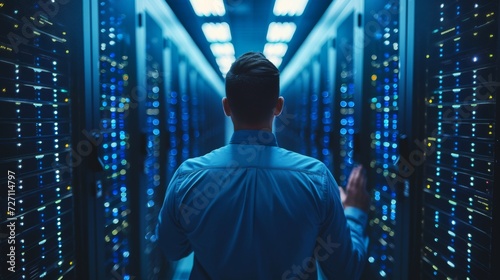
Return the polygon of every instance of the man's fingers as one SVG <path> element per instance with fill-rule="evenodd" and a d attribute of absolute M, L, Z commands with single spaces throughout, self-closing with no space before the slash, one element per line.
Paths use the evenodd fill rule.
<path fill-rule="evenodd" d="M 348 184 L 347 186 L 348 188 L 355 187 L 357 188 L 359 185 L 364 186 L 366 183 L 366 179 L 364 175 L 364 170 L 361 165 L 360 165 L 353 168 L 350 175 Z"/>
<path fill-rule="evenodd" d="M 341 198 L 346 196 L 346 194 L 343 188 L 339 186 L 338 189 L 339 187 L 340 196 Z"/>
<path fill-rule="evenodd" d="M 368 211 L 370 201 L 370 197 L 366 187 L 367 183 L 367 178 L 365 173 L 365 169 L 360 165 L 352 169 L 346 189 L 341 191 L 341 197 L 344 193 L 345 197 L 345 201 L 343 201 L 343 206 L 350 206 L 357 207 L 361 209 L 366 212 Z"/>
<path fill-rule="evenodd" d="M 347 196 L 346 193 L 343 188 L 339 186 L 338 189 L 339 187 L 339 191 L 342 204 L 343 204 L 346 199 Z"/>

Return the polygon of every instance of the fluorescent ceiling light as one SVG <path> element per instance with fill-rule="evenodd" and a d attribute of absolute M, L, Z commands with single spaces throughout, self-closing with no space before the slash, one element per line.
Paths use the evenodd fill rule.
<path fill-rule="evenodd" d="M 190 0 L 192 6 L 196 14 L 196 15 L 201 17 L 203 16 L 207 17 L 208 16 L 221 16 L 225 15 L 225 9 L 224 5 L 223 0 Z"/>
<path fill-rule="evenodd" d="M 229 70 L 230 69 L 226 69 L 220 68 L 219 69 L 222 74 L 223 78 L 225 78 Z"/>
<path fill-rule="evenodd" d="M 221 57 L 216 57 L 216 61 L 223 76 L 225 76 L 229 70 L 232 64 L 235 60 L 235 57 L 233 56 L 225 56 Z"/>
<path fill-rule="evenodd" d="M 231 65 L 235 60 L 235 57 L 233 56 L 223 56 L 221 57 L 216 57 L 216 61 L 218 65 L 222 67 L 223 66 L 227 66 L 229 69 Z"/>
<path fill-rule="evenodd" d="M 268 56 L 270 57 L 265 57 L 270 61 L 276 66 L 276 69 L 277 67 L 278 69 L 282 62 L 282 57 L 276 56 Z"/>
<path fill-rule="evenodd" d="M 221 22 L 223 23 L 204 23 L 202 26 L 202 30 L 205 35 L 206 39 L 207 37 L 208 42 L 226 42 L 231 41 L 231 35 L 229 25 L 225 22 Z"/>
<path fill-rule="evenodd" d="M 283 57 L 287 51 L 288 45 L 284 43 L 266 43 L 264 47 L 264 51 L 263 52 L 266 57 L 270 57 L 275 56 Z"/>
<path fill-rule="evenodd" d="M 276 0 L 275 5 L 273 11 L 274 15 L 279 16 L 301 16 L 308 2 L 308 0 Z"/>
<path fill-rule="evenodd" d="M 235 52 L 233 44 L 228 42 L 229 43 L 212 43 L 210 46 L 212 52 L 216 57 L 221 56 L 235 56 Z"/>
<path fill-rule="evenodd" d="M 267 39 L 267 41 L 272 42 L 289 42 L 293 36 L 293 35 L 296 30 L 296 24 L 292 22 L 285 22 L 281 23 L 279 22 L 271 22 L 268 28 Z"/>

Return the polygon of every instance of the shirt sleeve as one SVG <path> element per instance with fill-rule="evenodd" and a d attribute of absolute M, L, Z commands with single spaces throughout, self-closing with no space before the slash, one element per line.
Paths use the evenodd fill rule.
<path fill-rule="evenodd" d="M 179 180 L 179 170 L 176 171 L 167 189 L 163 205 L 160 211 L 156 228 L 156 235 L 158 244 L 166 258 L 171 261 L 178 260 L 189 255 L 192 251 L 190 243 L 186 234 L 179 221 L 177 213 L 178 205 L 176 197 L 177 193 L 177 187 Z"/>
<path fill-rule="evenodd" d="M 365 229 L 368 217 L 364 211 L 354 207 L 348 207 L 344 210 L 341 201 L 337 183 L 329 171 L 328 171 L 324 181 L 324 192 L 326 195 L 326 206 L 324 215 L 325 219 L 320 230 L 320 233 L 317 239 L 317 248 L 314 253 L 321 271 L 326 279 L 347 279 L 351 280 L 360 278 L 365 265 L 368 245 L 368 239 L 365 233 Z"/>

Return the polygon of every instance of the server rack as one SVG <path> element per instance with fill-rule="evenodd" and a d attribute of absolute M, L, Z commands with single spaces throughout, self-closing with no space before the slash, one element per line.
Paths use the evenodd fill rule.
<path fill-rule="evenodd" d="M 332 59 L 331 40 L 324 44 L 320 51 L 314 54 L 309 64 L 304 67 L 302 71 L 298 74 L 292 85 L 282 90 L 285 100 L 285 105 L 282 116 L 279 116 L 276 120 L 275 131 L 277 135 L 279 145 L 283 147 L 318 159 L 322 161 L 331 169 L 333 165 L 332 152 L 331 154 L 332 144 L 331 138 L 333 114 L 332 99 L 332 75 L 331 64 L 323 63 L 328 59 Z"/>
<path fill-rule="evenodd" d="M 222 107 L 221 96 L 211 88 L 207 80 L 203 79 L 197 79 L 198 87 L 200 94 L 199 98 L 200 102 L 199 110 L 200 118 L 200 125 L 199 123 L 200 131 L 199 130 L 200 136 L 196 141 L 200 146 L 198 155 L 203 155 L 225 144 L 225 119 L 226 117 L 223 112 Z"/>
<path fill-rule="evenodd" d="M 183 54 L 179 63 L 179 94 L 178 98 L 179 106 L 178 116 L 179 116 L 178 122 L 179 126 L 178 131 L 178 140 L 180 145 L 178 152 L 178 159 L 180 164 L 189 157 L 189 119 L 188 102 L 189 98 L 188 93 L 188 69 L 189 65 L 186 57 Z"/>
<path fill-rule="evenodd" d="M 334 171 L 339 186 L 346 186 L 350 172 L 355 163 L 354 158 L 354 135 L 356 131 L 355 124 L 355 94 L 360 94 L 355 92 L 354 61 L 354 14 L 350 13 L 339 25 L 337 29 L 335 40 L 336 55 L 335 84 L 334 94 L 336 95 L 334 103 L 334 130 L 333 135 L 335 149 L 338 149 L 338 153 L 334 160 Z"/>
<path fill-rule="evenodd" d="M 310 149 L 309 154 L 313 157 L 318 159 L 323 160 L 321 145 L 321 140 L 322 122 L 321 124 L 322 106 L 320 88 L 320 67 L 319 56 L 316 56 L 312 61 L 310 65 L 310 85 L 309 89 L 310 93 L 310 114 L 309 118 L 310 122 L 309 127 L 309 143 Z"/>
<path fill-rule="evenodd" d="M 416 27 L 416 33 L 423 36 L 416 41 L 415 61 L 420 61 L 415 70 L 415 92 L 424 93 L 420 96 L 425 106 L 422 125 L 423 129 L 422 142 L 425 161 L 421 162 L 414 155 L 413 164 L 422 166 L 423 179 L 418 186 L 422 196 L 421 214 L 419 274 L 421 278 L 441 278 L 494 279 L 498 278 L 497 266 L 498 244 L 495 237 L 498 226 L 498 191 L 493 187 L 498 185 L 498 109 L 497 98 L 499 71 L 499 23 L 498 19 L 499 5 L 497 1 L 444 1 L 438 2 L 427 1 L 416 7 L 415 13 L 420 14 L 424 8 L 432 13 L 426 23 Z"/>
<path fill-rule="evenodd" d="M 306 144 L 299 140 L 305 138 L 304 133 L 300 127 L 305 126 L 306 116 L 302 116 L 302 111 L 305 106 L 300 106 L 302 98 L 297 96 L 302 96 L 302 83 L 301 79 L 295 79 L 292 85 L 286 89 L 281 89 L 280 95 L 285 95 L 286 92 L 283 113 L 275 121 L 275 126 L 274 128 L 279 146 L 288 149 L 296 151 L 301 153 L 305 153 Z M 286 117 L 289 113 L 291 118 Z M 285 116 L 284 120 L 282 116 Z"/>
<path fill-rule="evenodd" d="M 140 119 L 143 139 L 141 150 L 144 157 L 144 165 L 141 173 L 141 193 L 139 209 L 140 213 L 140 226 L 141 248 L 144 256 L 140 258 L 141 266 L 141 278 L 148 279 L 160 279 L 168 274 L 170 266 L 162 261 L 161 252 L 157 246 L 155 233 L 157 217 L 163 202 L 165 187 L 167 183 L 165 170 L 167 156 L 166 152 L 167 146 L 165 142 L 167 133 L 166 119 L 167 113 L 165 101 L 166 91 L 166 80 L 170 78 L 165 71 L 165 61 L 169 62 L 168 52 L 165 51 L 169 42 L 164 38 L 162 28 L 148 13 L 144 12 L 144 23 L 141 27 L 145 29 L 141 40 L 145 44 L 138 48 L 141 55 L 144 54 L 145 61 L 138 65 L 138 72 L 143 74 L 143 80 L 139 83 L 145 85 L 146 94 Z"/>
<path fill-rule="evenodd" d="M 171 62 L 169 62 L 171 69 L 171 79 L 172 83 L 171 88 L 167 95 L 168 95 L 168 109 L 169 139 L 168 166 L 167 173 L 170 178 L 174 174 L 175 170 L 179 164 L 178 156 L 179 136 L 178 138 L 179 108 L 179 99 L 178 95 L 179 89 L 179 54 L 177 46 L 173 45 L 170 50 L 171 56 Z"/>
<path fill-rule="evenodd" d="M 137 41 L 137 57 L 145 58 L 137 62 L 138 88 L 145 88 L 145 95 L 138 108 L 142 140 L 140 150 L 144 164 L 142 170 L 141 183 L 138 187 L 138 203 L 132 211 L 140 213 L 134 217 L 139 219 L 138 247 L 140 248 L 137 274 L 129 276 L 144 279 L 170 279 L 177 263 L 170 263 L 163 259 L 161 251 L 157 244 L 155 229 L 158 215 L 163 202 L 165 192 L 172 176 L 179 165 L 188 158 L 200 155 L 224 144 L 224 115 L 221 111 L 213 111 L 217 104 L 220 108 L 220 93 L 215 90 L 221 79 L 208 81 L 207 69 L 203 69 L 203 61 L 196 60 L 196 54 L 188 51 L 191 43 L 184 36 L 185 42 L 180 41 L 184 34 L 178 34 L 180 27 L 170 15 L 166 3 L 154 1 L 136 2 L 136 7 L 138 27 L 136 31 Z"/>
<path fill-rule="evenodd" d="M 140 261 L 140 272 L 141 278 L 150 279 L 168 279 L 173 272 L 175 264 L 166 262 L 162 257 L 161 249 L 157 247 L 155 231 L 157 218 L 163 202 L 165 192 L 171 178 L 177 168 L 182 162 L 191 157 L 198 156 L 215 148 L 222 146 L 224 134 L 222 133 L 224 117 L 220 103 L 220 95 L 215 92 L 204 82 L 204 78 L 189 58 L 175 42 L 168 38 L 168 31 L 164 30 L 165 26 L 151 12 L 149 7 L 145 8 L 139 4 L 139 15 L 144 16 L 144 23 L 138 30 L 139 43 L 143 41 L 144 45 L 138 44 L 138 58 L 142 56 L 145 49 L 145 60 L 138 64 L 138 73 L 145 73 L 139 84 L 145 86 L 146 94 L 140 116 L 143 141 L 141 148 L 144 158 L 143 172 L 141 176 L 141 189 L 139 211 L 139 216 L 144 218 L 140 220 L 140 248 L 144 248 L 144 255 Z"/>
<path fill-rule="evenodd" d="M 333 45 L 332 47 L 333 40 L 328 40 L 321 48 L 319 55 L 319 59 L 320 65 L 319 70 L 320 102 L 321 106 L 319 110 L 319 115 L 321 122 L 321 124 L 318 130 L 318 140 L 321 151 L 321 160 L 326 165 L 329 170 L 333 169 L 332 135 L 331 134 L 334 120 L 333 116 L 334 114 L 332 105 L 333 103 L 333 71 L 334 67 L 333 60 Z"/>
<path fill-rule="evenodd" d="M 303 91 L 302 110 L 303 117 L 301 118 L 306 120 L 303 124 L 302 128 L 304 135 L 303 143 L 304 143 L 305 154 L 312 155 L 313 152 L 317 156 L 317 149 L 315 143 L 316 136 L 315 134 L 315 130 L 317 126 L 317 118 L 318 104 L 317 95 L 313 94 L 312 71 L 312 63 L 310 63 L 301 74 L 302 88 Z"/>
<path fill-rule="evenodd" d="M 285 100 L 282 116 L 280 116 L 276 119 L 275 130 L 277 137 L 278 143 L 281 147 L 295 151 L 309 156 L 311 149 L 311 139 L 315 139 L 317 136 L 313 135 L 313 131 L 310 126 L 311 122 L 312 107 L 312 103 L 316 102 L 310 94 L 310 73 L 308 68 L 305 68 L 298 76 L 293 85 L 288 88 L 282 90 Z M 316 114 L 318 109 L 319 108 L 315 108 Z"/>
<path fill-rule="evenodd" d="M 76 151 L 86 152 L 88 147 L 72 146 L 71 127 L 71 109 L 72 105 L 71 78 L 70 74 L 73 70 L 69 62 L 71 50 L 70 35 L 67 18 L 64 14 L 71 12 L 71 5 L 64 1 L 49 3 L 33 3 L 29 1 L 10 1 L 0 3 L 0 20 L 2 27 L 0 34 L 0 122 L 2 129 L 0 139 L 1 151 L 0 164 L 2 168 L 0 179 L 2 187 L 1 198 L 2 207 L 0 225 L 1 274 L 3 279 L 45 278 L 73 278 L 75 270 L 75 255 L 72 168 L 79 164 Z"/>
<path fill-rule="evenodd" d="M 93 75 L 98 75 L 98 80 L 93 80 L 97 87 L 96 91 L 89 93 L 97 97 L 90 106 L 99 108 L 92 117 L 93 128 L 97 130 L 95 137 L 99 139 L 98 149 L 98 160 L 102 162 L 102 171 L 96 173 L 96 186 L 95 197 L 96 201 L 94 225 L 97 251 L 95 250 L 96 269 L 95 274 L 97 278 L 126 278 L 139 272 L 138 263 L 131 261 L 131 256 L 139 255 L 138 231 L 132 229 L 138 228 L 138 212 L 139 200 L 130 198 L 139 196 L 139 190 L 133 186 L 139 185 L 139 174 L 130 171 L 139 169 L 142 165 L 140 149 L 130 149 L 140 146 L 141 140 L 138 118 L 140 107 L 146 95 L 144 88 L 137 87 L 137 62 L 135 42 L 136 38 L 135 29 L 138 24 L 133 0 L 126 3 L 110 0 L 103 0 L 93 3 L 98 6 L 91 13 L 91 17 L 97 17 L 96 25 L 92 31 L 95 35 L 91 44 L 98 44 L 97 54 L 99 61 L 98 69 L 91 69 Z"/>
<path fill-rule="evenodd" d="M 203 88 L 199 88 L 199 81 L 201 78 L 195 69 L 191 69 L 189 75 L 189 89 L 190 93 L 189 110 L 191 113 L 189 117 L 189 132 L 188 136 L 190 140 L 190 150 L 193 155 L 201 155 L 200 146 L 202 146 L 200 142 L 194 140 L 200 138 L 200 131 L 202 118 L 200 118 L 200 95 L 205 93 Z M 218 110 L 215 107 L 214 110 Z M 222 141 L 218 143 L 223 143 Z"/>
<path fill-rule="evenodd" d="M 369 187 L 372 192 L 372 204 L 368 229 L 370 240 L 368 262 L 365 272 L 365 279 L 404 279 L 408 277 L 403 270 L 407 258 L 404 249 L 409 239 L 405 230 L 408 222 L 408 210 L 400 205 L 406 205 L 409 194 L 406 182 L 399 182 L 394 179 L 399 172 L 398 163 L 400 159 L 400 144 L 405 141 L 405 135 L 401 131 L 405 126 L 401 124 L 400 111 L 402 99 L 400 95 L 407 95 L 411 93 L 400 90 L 400 34 L 401 24 L 399 19 L 400 11 L 399 1 L 366 1 L 363 14 L 364 48 L 365 57 L 362 84 L 363 90 L 362 103 L 357 106 L 366 113 L 362 126 L 362 133 L 359 143 L 368 154 L 362 160 L 368 169 Z M 412 111 L 403 111 L 402 114 L 411 115 Z"/>
<path fill-rule="evenodd" d="M 1 214 L 2 235 L 9 224 L 16 224 L 16 229 L 6 233 L 14 237 L 0 240 L 2 251 L 15 249 L 15 271 L 9 272 L 2 256 L 2 275 L 9 279 L 44 277 L 48 278 L 123 279 L 138 277 L 150 279 L 164 276 L 169 266 L 160 260 L 153 229 L 168 179 L 181 161 L 224 145 L 224 114 L 211 111 L 220 105 L 220 83 L 193 52 L 181 55 L 176 44 L 180 44 L 178 25 L 167 24 L 137 11 L 138 1 L 119 2 L 111 0 L 77 3 L 61 1 L 32 3 L 25 1 L 0 3 L 0 19 L 4 27 L 0 34 L 2 108 L 1 165 L 8 173 L 1 178 L 10 189 L 2 199 L 6 205 L 15 198 L 17 208 L 11 208 L 12 218 Z M 166 12 L 165 3 L 151 3 Z M 144 42 L 138 42 L 138 34 L 145 34 Z M 140 261 L 130 261 L 133 256 L 140 257 Z M 168 33 L 172 41 L 163 38 Z"/>
<path fill-rule="evenodd" d="M 309 65 L 301 73 L 299 78 L 300 80 L 300 90 L 298 98 L 298 102 L 299 106 L 297 111 L 299 122 L 299 133 L 301 137 L 300 146 L 299 151 L 304 154 L 308 154 L 310 149 L 309 144 L 310 134 L 309 130 L 310 114 L 311 105 L 310 107 L 310 84 L 309 80 L 310 78 L 310 73 L 307 68 Z"/>
<path fill-rule="evenodd" d="M 301 73 L 297 80 L 298 88 L 297 96 L 295 97 L 296 111 L 293 111 L 298 121 L 297 124 L 297 128 L 299 137 L 298 144 L 298 151 L 303 154 L 307 154 L 308 147 L 307 143 L 308 135 L 306 132 L 307 125 L 309 120 L 308 116 L 309 104 L 308 88 L 306 78 L 309 75 L 305 73 Z"/>
<path fill-rule="evenodd" d="M 389 185 L 399 172 L 397 161 L 401 152 L 400 143 L 404 142 L 400 125 L 399 106 L 406 106 L 406 101 L 401 98 L 399 87 L 399 49 L 400 7 L 398 1 L 363 1 L 363 3 L 349 3 L 344 6 L 339 2 L 335 13 L 330 13 L 333 23 L 326 27 L 329 31 L 321 29 L 323 36 L 327 37 L 324 43 L 307 46 L 309 55 L 301 60 L 308 61 L 294 77 L 294 81 L 285 89 L 285 100 L 296 102 L 308 94 L 299 94 L 297 89 L 304 80 L 303 72 L 311 71 L 315 83 L 314 63 L 319 61 L 321 101 L 317 109 L 322 118 L 321 125 L 310 131 L 316 141 L 309 143 L 309 134 L 289 133 L 301 137 L 305 143 L 319 147 L 327 151 L 313 155 L 312 149 L 303 149 L 306 153 L 319 159 L 329 165 L 340 186 L 345 186 L 351 169 L 357 163 L 365 166 L 374 200 L 370 213 L 370 221 L 367 231 L 370 238 L 367 266 L 362 279 L 403 279 L 407 278 L 408 254 L 407 248 L 410 241 L 408 234 L 409 219 L 408 184 Z M 313 119 L 314 97 L 308 101 L 311 113 L 308 119 L 297 117 L 298 125 L 290 128 L 298 132 L 301 125 L 308 126 Z M 300 106 L 293 112 L 300 116 Z M 314 85 L 308 90 L 314 95 Z M 297 144 L 292 149 L 300 152 Z M 280 132 L 279 136 L 285 138 L 285 133 Z M 411 116 L 411 110 L 404 113 Z"/>

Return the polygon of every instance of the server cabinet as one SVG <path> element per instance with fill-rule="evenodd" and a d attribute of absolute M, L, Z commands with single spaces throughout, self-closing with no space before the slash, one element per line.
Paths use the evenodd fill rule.
<path fill-rule="evenodd" d="M 188 103 L 189 111 L 191 112 L 188 118 L 189 126 L 189 132 L 187 136 L 190 141 L 190 150 L 193 155 L 200 155 L 202 143 L 196 141 L 200 136 L 201 123 L 202 119 L 200 116 L 200 95 L 204 93 L 204 89 L 198 88 L 199 80 L 201 80 L 200 75 L 196 71 L 196 70 L 191 68 L 189 72 L 189 82 L 190 100 Z M 217 108 L 213 108 L 214 111 L 217 111 Z M 219 110 L 222 110 L 222 107 L 219 107 Z"/>
<path fill-rule="evenodd" d="M 99 108 L 92 117 L 99 141 L 98 156 L 102 163 L 102 170 L 96 174 L 95 236 L 97 249 L 95 254 L 96 266 L 96 275 L 97 279 L 116 278 L 127 278 L 138 274 L 138 263 L 131 260 L 133 256 L 140 256 L 138 228 L 139 200 L 130 198 L 139 198 L 139 172 L 133 172 L 142 166 L 140 150 L 141 144 L 141 136 L 138 121 L 140 106 L 144 101 L 146 93 L 144 89 L 137 86 L 137 60 L 135 48 L 137 20 L 135 13 L 134 1 L 99 0 L 91 15 L 97 18 L 97 27 L 92 30 L 94 37 L 92 43 L 98 45 L 97 55 L 99 62 L 97 72 L 98 80 L 92 81 L 98 85 L 97 91 L 92 93 L 97 99 L 92 108 Z"/>
<path fill-rule="evenodd" d="M 287 95 L 285 98 L 285 108 L 282 116 L 277 118 L 277 124 L 275 128 L 279 137 L 280 143 L 284 142 L 284 147 L 315 158 L 325 163 L 327 167 L 332 168 L 331 138 L 332 120 L 332 101 L 331 86 L 328 91 L 328 84 L 331 79 L 329 75 L 333 72 L 326 69 L 330 66 L 321 59 L 327 59 L 328 44 L 325 44 L 318 53 L 313 56 L 310 63 L 301 72 L 293 85 L 287 89 Z"/>
<path fill-rule="evenodd" d="M 321 48 L 319 56 L 319 75 L 320 107 L 319 111 L 320 125 L 318 129 L 318 140 L 321 151 L 320 155 L 322 162 L 326 165 L 329 170 L 333 170 L 333 158 L 334 154 L 332 150 L 332 139 L 333 137 L 332 132 L 334 119 L 333 116 L 334 114 L 332 104 L 333 106 L 333 71 L 334 67 L 333 60 L 333 51 L 332 40 L 328 40 Z"/>
<path fill-rule="evenodd" d="M 199 96 L 200 136 L 199 138 L 195 140 L 199 145 L 199 155 L 203 155 L 217 148 L 220 148 L 225 142 L 225 119 L 226 117 L 223 112 L 222 107 L 221 95 L 216 92 L 206 79 L 197 79 Z"/>
<path fill-rule="evenodd" d="M 169 63 L 171 71 L 170 73 L 171 75 L 171 89 L 167 92 L 168 104 L 168 120 L 169 142 L 168 158 L 168 162 L 167 173 L 170 178 L 174 173 L 179 164 L 178 155 L 179 138 L 178 135 L 178 110 L 179 104 L 178 100 L 179 84 L 179 73 L 178 69 L 179 65 L 179 55 L 178 51 L 177 46 L 173 45 L 170 50 L 171 58 L 171 62 Z"/>
<path fill-rule="evenodd" d="M 144 85 L 147 93 L 139 113 L 143 135 L 144 166 L 138 198 L 140 202 L 137 210 L 140 214 L 139 246 L 140 268 L 138 276 L 142 279 L 170 279 L 177 264 L 165 260 L 157 243 L 155 228 L 159 211 L 163 203 L 165 192 L 174 173 L 181 163 L 189 158 L 198 156 L 224 144 L 224 116 L 221 109 L 218 113 L 216 108 L 221 108 L 220 95 L 215 89 L 220 84 L 220 80 L 208 82 L 212 69 L 207 69 L 207 63 L 197 56 L 194 44 L 182 31 L 182 27 L 176 20 L 166 4 L 160 1 L 151 0 L 143 2 L 135 1 L 140 23 L 143 18 L 143 24 L 139 24 L 138 33 L 139 39 L 137 44 L 138 57 L 145 59 L 138 62 L 139 86 Z"/>
<path fill-rule="evenodd" d="M 144 12 L 144 23 L 139 32 L 143 37 L 138 38 L 138 48 L 139 56 L 145 60 L 138 64 L 138 73 L 143 77 L 139 84 L 145 87 L 145 97 L 139 117 L 142 136 L 141 148 L 144 164 L 141 173 L 140 196 L 137 198 L 140 202 L 138 210 L 140 219 L 139 235 L 140 239 L 140 279 L 165 279 L 171 268 L 162 258 L 160 249 L 156 246 L 156 237 L 155 233 L 158 214 L 162 205 L 167 182 L 166 164 L 167 160 L 167 146 L 166 142 L 168 134 L 167 117 L 166 83 L 170 78 L 164 67 L 170 62 L 169 49 L 169 41 L 164 38 L 164 33 L 160 24 L 146 12 Z M 143 44 L 139 44 L 140 39 Z"/>
<path fill-rule="evenodd" d="M 179 157 L 179 162 L 181 163 L 188 159 L 191 156 L 189 130 L 190 130 L 189 125 L 190 114 L 189 105 L 190 101 L 189 82 L 189 69 L 190 65 L 185 56 L 183 56 L 180 62 L 179 67 L 179 106 L 180 111 L 179 112 L 179 141 L 180 145 L 178 153 Z"/>
<path fill-rule="evenodd" d="M 368 262 L 365 273 L 365 279 L 406 279 L 403 270 L 408 260 L 405 249 L 409 240 L 406 230 L 408 221 L 409 209 L 399 206 L 405 204 L 409 194 L 407 181 L 400 182 L 395 179 L 399 172 L 398 161 L 402 160 L 400 156 L 400 142 L 406 141 L 402 129 L 412 129 L 401 124 L 400 113 L 411 116 L 411 111 L 400 111 L 401 94 L 406 95 L 411 93 L 400 91 L 400 50 L 400 10 L 399 1 L 365 1 L 363 28 L 364 32 L 364 61 L 362 86 L 363 90 L 362 103 L 356 105 L 366 113 L 362 126 L 363 133 L 359 144 L 368 146 L 362 148 L 368 150 L 363 160 L 369 169 L 367 174 L 372 195 L 372 203 L 368 228 L 370 239 Z"/>
<path fill-rule="evenodd" d="M 300 73 L 291 86 L 283 90 L 283 93 L 285 101 L 282 115 L 276 118 L 275 129 L 277 137 L 278 145 L 284 148 L 292 150 L 302 154 L 309 155 L 310 147 L 311 132 L 309 124 L 310 124 L 311 105 L 310 88 L 310 73 L 308 67 Z"/>
<path fill-rule="evenodd" d="M 334 171 L 337 181 L 340 186 L 346 186 L 350 172 L 355 163 L 354 158 L 354 135 L 356 131 L 355 126 L 355 100 L 354 53 L 354 14 L 350 13 L 338 26 L 335 41 L 336 55 L 334 101 L 334 129 L 334 133 L 332 134 L 334 141 L 334 149 L 339 149 L 334 158 Z"/>
<path fill-rule="evenodd" d="M 68 26 L 67 17 L 63 14 L 73 12 L 67 1 L 41 2 L 34 3 L 30 1 L 10 1 L 0 3 L 0 23 L 2 27 L 0 34 L 0 123 L 2 130 L 0 138 L 1 193 L 0 232 L 1 271 L 2 279 L 49 278 L 74 278 L 75 256 L 72 167 L 78 165 L 74 152 L 78 150 L 85 151 L 84 147 L 73 147 L 71 134 L 72 104 L 70 55 L 71 51 L 69 39 L 72 31 Z"/>
<path fill-rule="evenodd" d="M 6 279 L 41 278 L 131 279 L 137 277 L 149 279 L 163 277 L 168 267 L 162 262 L 155 244 L 154 226 L 168 180 L 182 160 L 214 147 L 222 146 L 224 139 L 223 113 L 211 115 L 211 108 L 200 109 L 200 104 L 212 107 L 220 104 L 220 94 L 213 88 L 221 88 L 202 61 L 194 67 L 186 55 L 181 56 L 174 45 L 164 39 L 165 25 L 144 14 L 137 14 L 137 1 L 96 0 L 80 3 L 60 1 L 29 3 L 25 1 L 0 3 L 0 20 L 5 27 L 0 33 L 1 126 L 5 133 L 0 136 L 1 156 L 0 162 L 6 173 L 0 178 L 9 188 L 2 197 L 8 211 L 2 212 L 0 246 L 7 253 L 2 255 L 2 274 Z M 15 266 L 9 272 L 6 254 L 12 252 L 8 257 Z M 192 140 L 199 138 L 210 142 L 193 145 Z M 192 99 L 189 93 L 198 89 L 198 97 Z M 144 29 L 144 43 L 136 41 Z M 210 77 L 211 82 L 204 81 L 204 74 Z M 197 66 L 205 69 L 196 75 Z M 165 5 L 155 5 L 165 11 Z M 138 51 L 141 44 L 146 47 Z"/>
<path fill-rule="evenodd" d="M 282 94 L 285 99 L 285 105 L 282 114 L 276 119 L 275 130 L 278 140 L 278 144 L 283 147 L 321 160 L 331 171 L 333 167 L 334 148 L 332 139 L 335 137 L 332 133 L 334 125 L 333 102 L 334 97 L 333 93 L 333 53 L 332 40 L 328 40 L 320 49 L 313 53 L 310 61 L 297 75 L 292 84 L 284 89 Z"/>
<path fill-rule="evenodd" d="M 312 64 L 308 64 L 302 72 L 300 77 L 302 84 L 301 117 L 302 120 L 306 120 L 302 124 L 301 130 L 303 133 L 304 138 L 302 138 L 304 153 L 310 156 L 313 151 L 316 151 L 314 140 L 317 136 L 313 134 L 316 127 L 318 106 L 317 100 L 317 96 L 315 97 L 312 91 L 312 73 L 311 69 Z"/>
<path fill-rule="evenodd" d="M 320 88 L 320 66 L 319 57 L 317 56 L 312 61 L 310 65 L 310 77 L 309 81 L 310 87 L 309 86 L 310 96 L 310 110 L 309 119 L 310 121 L 308 134 L 309 136 L 309 143 L 310 149 L 308 153 L 313 157 L 318 159 L 323 160 L 321 145 L 321 126 L 322 128 L 321 119 L 321 115 L 322 106 Z"/>
<path fill-rule="evenodd" d="M 415 92 L 422 93 L 419 97 L 424 105 L 422 147 L 425 160 L 420 161 L 416 151 L 414 156 L 410 155 L 410 164 L 423 166 L 423 179 L 419 189 L 422 194 L 420 247 L 420 278 L 497 279 L 498 243 L 495 238 L 498 234 L 498 192 L 495 188 L 498 184 L 498 106 L 496 102 L 499 76 L 499 40 L 498 1 L 443 1 L 439 2 L 427 1 L 416 7 L 416 15 L 425 10 L 431 12 L 424 24 L 416 26 L 416 33 L 422 36 L 417 39 L 415 61 L 419 61 L 415 69 Z"/>
<path fill-rule="evenodd" d="M 299 97 L 301 90 L 301 79 L 295 79 L 292 85 L 286 89 L 281 89 L 280 95 L 285 95 L 285 91 L 286 93 L 282 116 L 286 116 L 289 114 L 293 117 L 291 118 L 282 119 L 281 116 L 275 119 L 274 128 L 279 146 L 291 150 L 292 150 L 304 153 L 306 149 L 301 147 L 306 145 L 301 143 L 300 139 L 304 139 L 299 127 L 301 123 L 298 119 L 300 115 L 299 111 L 300 105 Z"/>

